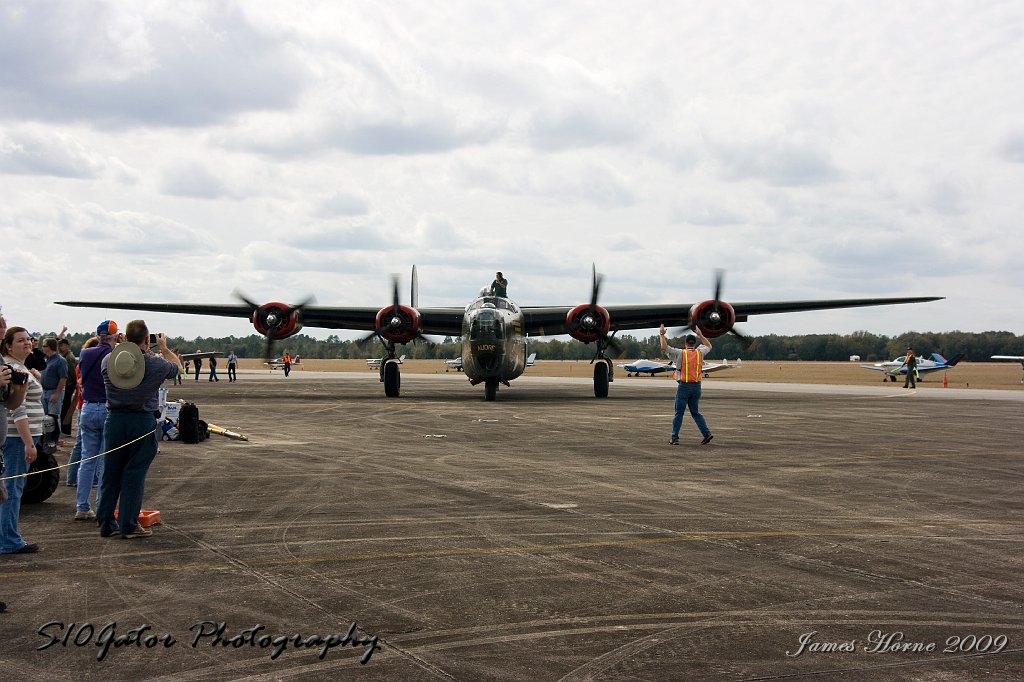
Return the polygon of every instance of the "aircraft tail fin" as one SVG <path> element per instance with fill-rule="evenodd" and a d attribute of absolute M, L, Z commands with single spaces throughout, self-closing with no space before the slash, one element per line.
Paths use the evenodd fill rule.
<path fill-rule="evenodd" d="M 946 363 L 951 367 L 954 366 L 962 360 L 966 358 L 966 355 L 963 353 L 959 353 Z"/>
<path fill-rule="evenodd" d="M 526 366 L 531 366 L 535 363 L 537 353 L 533 351 L 527 358 L 526 362 Z"/>

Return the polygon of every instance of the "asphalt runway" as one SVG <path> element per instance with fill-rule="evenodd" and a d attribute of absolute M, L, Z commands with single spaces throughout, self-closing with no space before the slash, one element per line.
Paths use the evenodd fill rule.
<path fill-rule="evenodd" d="M 22 534 L 43 547 L 39 554 L 0 556 L 0 598 L 10 606 L 0 617 L 0 679 L 5 680 L 654 680 L 1020 680 L 1024 666 L 1024 586 L 1022 580 L 1023 393 L 855 387 L 706 383 L 702 408 L 716 439 L 704 448 L 688 416 L 677 448 L 667 445 L 674 387 L 668 381 L 616 380 L 606 401 L 594 399 L 590 381 L 523 376 L 489 403 L 459 375 L 402 376 L 402 398 L 389 401 L 373 373 L 242 373 L 237 384 L 187 381 L 170 396 L 196 401 L 203 419 L 248 435 L 248 443 L 217 437 L 200 444 L 164 443 L 149 475 L 145 508 L 160 510 L 163 522 L 147 540 L 101 539 L 93 524 L 73 521 L 72 489 L 62 485 L 47 503 L 22 508 Z"/>

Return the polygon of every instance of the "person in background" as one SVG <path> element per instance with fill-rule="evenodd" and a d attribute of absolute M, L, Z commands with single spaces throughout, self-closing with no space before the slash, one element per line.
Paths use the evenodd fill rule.
<path fill-rule="evenodd" d="M 80 388 L 81 384 L 81 366 L 76 362 L 75 372 L 76 384 L 79 388 L 75 400 L 74 419 L 76 439 L 69 460 L 66 477 L 66 486 L 73 487 L 77 485 L 79 464 L 81 460 L 83 443 L 81 424 L 81 416 L 83 401 Z M 95 346 L 99 343 L 99 337 L 91 336 L 82 346 L 82 351 Z"/>
<path fill-rule="evenodd" d="M 43 388 L 43 407 L 46 414 L 54 417 L 59 427 L 61 418 L 61 410 L 63 403 L 63 396 L 69 377 L 67 362 L 58 352 L 58 344 L 55 337 L 47 337 L 43 342 L 42 347 L 46 360 L 46 367 L 41 371 L 40 382 Z"/>
<path fill-rule="evenodd" d="M 67 361 L 68 373 L 68 382 L 65 387 L 61 410 L 61 417 L 60 421 L 61 431 L 64 435 L 71 435 L 73 426 L 72 420 L 76 413 L 76 405 L 79 399 L 79 388 L 77 380 L 77 359 L 71 350 L 69 341 L 61 336 L 66 332 L 66 326 L 58 339 L 58 353 Z"/>
<path fill-rule="evenodd" d="M 497 297 L 507 298 L 507 292 L 508 282 L 500 270 L 496 274 L 495 278 L 490 287 L 490 295 Z"/>
<path fill-rule="evenodd" d="M 227 358 L 227 369 L 229 382 L 233 382 L 237 380 L 236 369 L 237 371 L 237 357 L 234 351 L 232 349 Z"/>
<path fill-rule="evenodd" d="M 673 375 L 678 384 L 675 400 L 675 412 L 673 420 L 670 441 L 670 445 L 678 445 L 678 435 L 686 409 L 689 408 L 692 418 L 703 436 L 702 445 L 709 444 L 713 437 L 699 409 L 699 402 L 701 395 L 702 364 L 704 355 L 710 352 L 712 345 L 699 329 L 687 333 L 684 340 L 685 348 L 681 349 L 668 346 L 665 325 L 660 326 L 660 342 L 662 351 L 668 354 L 677 368 Z"/>
<path fill-rule="evenodd" d="M 210 356 L 209 360 L 210 366 L 210 374 L 209 381 L 215 381 L 219 382 L 219 377 L 217 377 L 216 369 L 217 367 L 217 358 L 214 356 Z"/>
<path fill-rule="evenodd" d="M 906 376 L 903 388 L 911 388 L 916 389 L 917 357 L 912 348 L 908 345 L 903 363 L 900 368 L 906 367 Z"/>
<path fill-rule="evenodd" d="M 96 514 L 90 506 L 93 485 L 102 479 L 105 457 L 99 455 L 106 451 L 103 439 L 103 428 L 107 413 L 107 396 L 102 374 L 102 362 L 118 343 L 120 336 L 117 324 L 112 320 L 105 320 L 98 325 L 96 331 L 97 345 L 81 350 L 79 361 L 81 377 L 83 403 L 79 419 L 79 439 L 82 445 L 79 468 L 77 473 L 76 510 L 74 521 L 89 521 L 96 518 Z M 100 499 L 98 493 L 95 503 L 98 508 Z"/>

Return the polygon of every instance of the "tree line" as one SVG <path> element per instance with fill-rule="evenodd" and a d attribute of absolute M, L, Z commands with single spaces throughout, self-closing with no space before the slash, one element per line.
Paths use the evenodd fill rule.
<path fill-rule="evenodd" d="M 964 352 L 969 360 L 986 361 L 993 355 L 1024 355 L 1024 337 L 1007 331 L 967 332 L 908 332 L 892 337 L 859 331 L 848 335 L 822 334 L 791 336 L 772 335 L 751 337 L 743 341 L 730 334 L 713 339 L 713 357 L 720 359 L 822 361 L 848 361 L 851 356 L 859 356 L 864 362 L 886 360 L 901 356 L 909 345 L 922 357 L 937 352 L 948 358 Z M 275 356 L 286 352 L 303 358 L 330 359 L 352 359 L 383 356 L 382 345 L 376 341 L 361 344 L 332 335 L 321 341 L 303 333 L 275 343 Z M 235 352 L 241 358 L 259 358 L 264 356 L 266 342 L 264 336 L 254 334 L 244 337 L 225 337 L 169 338 L 168 346 L 180 352 L 211 351 Z M 595 344 L 584 344 L 573 339 L 529 339 L 528 348 L 543 360 L 591 360 L 596 352 Z M 459 339 L 448 337 L 441 343 L 418 342 L 397 347 L 398 353 L 412 359 L 454 358 L 462 354 Z M 620 348 L 617 357 L 626 360 L 662 357 L 658 335 L 639 338 L 625 334 L 614 337 Z M 77 353 L 90 334 L 68 334 L 73 351 Z M 682 346 L 682 339 L 669 337 L 671 345 Z"/>

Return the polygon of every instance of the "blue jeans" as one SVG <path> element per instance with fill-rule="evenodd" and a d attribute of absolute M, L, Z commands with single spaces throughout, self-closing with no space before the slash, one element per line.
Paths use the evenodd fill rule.
<path fill-rule="evenodd" d="M 704 438 L 710 434 L 705 419 L 700 413 L 698 407 L 701 391 L 701 382 L 679 382 L 675 399 L 675 412 L 673 420 L 671 437 L 674 439 L 678 438 L 680 427 L 687 408 L 689 408 L 692 417 Z"/>
<path fill-rule="evenodd" d="M 60 427 L 61 419 L 61 413 L 63 401 L 64 388 L 59 391 L 44 389 L 42 399 L 44 412 L 53 416 L 57 419 L 57 426 Z M 52 402 L 50 398 L 56 394 L 56 401 Z"/>
<path fill-rule="evenodd" d="M 81 410 L 76 410 L 76 415 L 75 422 L 77 426 L 76 441 L 70 456 L 66 474 L 66 482 L 68 486 L 74 486 L 77 482 L 79 463 L 82 457 Z"/>
<path fill-rule="evenodd" d="M 137 529 L 137 520 L 142 507 L 146 474 L 157 452 L 158 439 L 152 433 L 159 425 L 153 414 L 148 412 L 110 412 L 107 416 L 104 429 L 104 440 L 108 447 L 97 507 L 97 517 L 101 535 L 109 535 L 119 528 L 122 535 L 130 533 Z M 114 519 L 114 506 L 118 504 L 119 522 Z"/>
<path fill-rule="evenodd" d="M 90 500 L 93 482 L 102 478 L 106 458 L 94 456 L 105 451 L 104 435 L 103 430 L 107 412 L 106 404 L 97 402 L 84 403 L 80 416 L 81 461 L 79 465 L 77 477 L 78 485 L 76 493 L 76 511 L 85 512 L 90 510 Z M 100 493 L 97 493 L 96 506 L 100 504 Z"/>
<path fill-rule="evenodd" d="M 18 531 L 18 524 L 22 496 L 26 479 L 20 477 L 4 481 L 8 498 L 0 507 L 0 553 L 10 553 L 15 552 L 27 544 Z M 20 437 L 7 437 L 3 444 L 3 457 L 5 465 L 4 477 L 15 476 L 26 473 L 31 468 L 25 460 L 25 446 Z M 39 437 L 33 437 L 33 441 L 38 445 Z"/>

